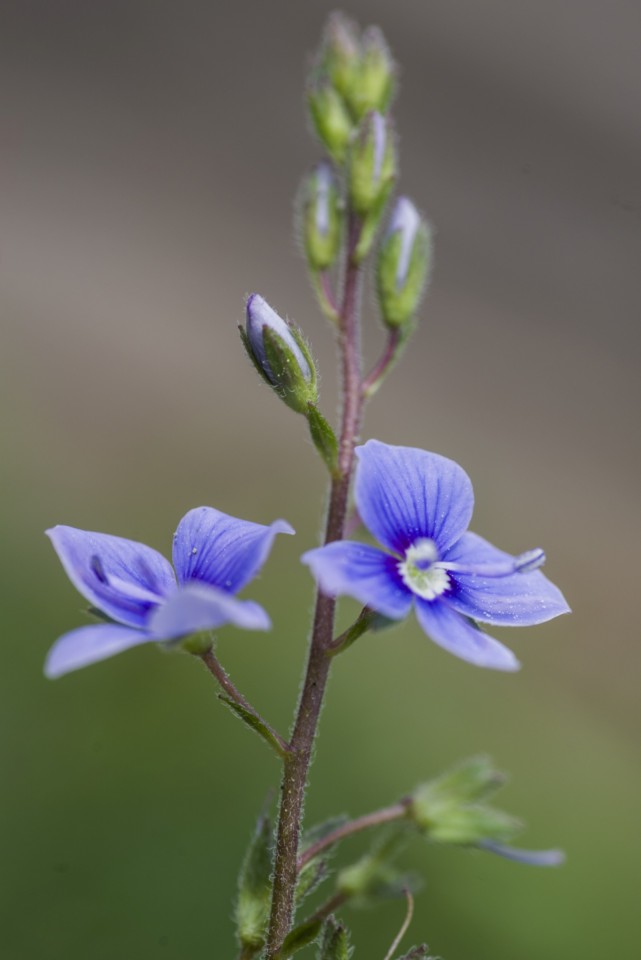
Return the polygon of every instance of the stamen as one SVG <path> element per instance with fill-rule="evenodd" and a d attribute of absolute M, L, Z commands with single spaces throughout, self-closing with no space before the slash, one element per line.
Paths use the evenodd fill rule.
<path fill-rule="evenodd" d="M 469 564 L 453 562 L 439 562 L 436 566 L 451 572 L 491 578 L 497 578 L 510 576 L 516 573 L 529 573 L 539 568 L 545 563 L 546 557 L 544 551 L 540 548 L 535 548 L 515 557 L 503 561 L 473 564 Z"/>
<path fill-rule="evenodd" d="M 399 562 L 398 570 L 405 584 L 414 593 L 424 599 L 432 600 L 444 593 L 450 587 L 450 578 L 443 568 L 442 564 L 438 563 L 438 552 L 435 544 L 431 539 L 424 538 L 418 540 L 407 549 L 404 561 Z"/>

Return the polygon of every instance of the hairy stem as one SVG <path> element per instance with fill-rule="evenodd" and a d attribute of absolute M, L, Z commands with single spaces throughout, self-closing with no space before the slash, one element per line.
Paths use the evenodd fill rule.
<path fill-rule="evenodd" d="M 374 394 L 391 368 L 395 361 L 400 339 L 400 332 L 397 328 L 393 328 L 389 333 L 385 347 L 381 356 L 374 367 L 363 381 L 362 386 L 363 395 L 367 398 Z"/>
<path fill-rule="evenodd" d="M 337 828 L 310 846 L 301 853 L 298 859 L 298 867 L 299 871 L 322 851 L 329 848 L 343 839 L 347 837 L 367 829 L 405 818 L 408 814 L 409 806 L 409 800 L 402 800 L 395 804 L 362 816 L 346 823 Z"/>
<path fill-rule="evenodd" d="M 289 746 L 291 751 L 284 759 L 274 869 L 272 901 L 267 943 L 266 960 L 275 958 L 292 924 L 294 897 L 297 878 L 297 862 L 304 797 L 312 751 L 331 662 L 328 651 L 334 634 L 335 600 L 318 589 L 305 677 Z M 331 482 L 324 544 L 343 538 L 354 459 L 354 448 L 360 425 L 362 401 L 360 362 L 359 311 L 360 268 L 352 264 L 352 254 L 358 242 L 360 226 L 355 217 L 351 215 L 346 250 L 346 265 L 343 297 L 339 318 L 339 344 L 342 363 L 342 421 L 338 455 L 338 472 Z"/>

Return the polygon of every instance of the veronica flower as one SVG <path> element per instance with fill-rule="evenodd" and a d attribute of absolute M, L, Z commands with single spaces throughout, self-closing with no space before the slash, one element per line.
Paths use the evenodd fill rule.
<path fill-rule="evenodd" d="M 433 641 L 458 657 L 480 666 L 504 670 L 517 670 L 519 665 L 511 651 L 477 627 L 477 621 L 494 625 L 525 626 L 544 622 L 570 610 L 561 593 L 537 568 L 546 560 L 542 550 L 533 550 L 514 558 L 467 529 L 474 508 L 471 480 L 460 466 L 445 457 L 412 448 L 391 446 L 372 440 L 355 450 L 358 460 L 355 481 L 355 505 L 365 526 L 386 551 L 362 543 L 340 541 L 309 551 L 300 559 L 310 567 L 322 590 L 331 595 L 350 595 L 390 620 L 404 619 L 414 607 L 420 626 Z"/>
<path fill-rule="evenodd" d="M 235 595 L 256 575 L 267 558 L 276 533 L 295 533 L 283 519 L 266 526 L 235 518 L 209 507 L 192 509 L 180 522 L 173 540 L 173 562 L 176 573 L 163 556 L 148 546 L 115 536 L 85 531 L 66 526 L 57 526 L 47 532 L 70 580 L 78 590 L 108 622 L 80 627 L 60 637 L 49 652 L 45 667 L 45 675 L 52 678 L 146 642 L 176 640 L 199 631 L 217 628 L 227 623 L 246 629 L 269 630 L 270 622 L 264 609 L 255 602 L 237 599 Z"/>

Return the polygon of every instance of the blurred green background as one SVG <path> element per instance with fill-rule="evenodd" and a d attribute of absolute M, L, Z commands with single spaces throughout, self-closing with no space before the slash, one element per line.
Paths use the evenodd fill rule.
<path fill-rule="evenodd" d="M 321 367 L 326 411 L 335 405 L 334 350 L 309 290 L 292 231 L 292 197 L 319 152 L 306 131 L 302 92 L 306 63 L 329 9 L 323 2 L 57 2 L 5 0 L 0 11 L 2 142 L 2 572 L 2 910 L 0 952 L 5 960 L 233 957 L 230 917 L 237 871 L 254 818 L 278 776 L 277 762 L 219 705 L 211 678 L 191 658 L 142 648 L 52 683 L 41 677 L 44 654 L 57 635 L 83 622 L 82 605 L 41 532 L 56 522 L 119 534 L 169 551 L 173 529 L 187 509 L 203 503 L 261 522 L 285 515 L 299 535 L 279 540 L 269 565 L 248 593 L 271 610 L 275 631 L 267 636 L 224 630 L 218 652 L 237 682 L 277 726 L 288 728 L 304 655 L 313 584 L 297 557 L 317 540 L 325 480 L 300 420 L 267 393 L 244 358 L 236 333 L 245 295 L 255 289 L 306 329 Z M 456 661 L 428 642 L 413 623 L 360 642 L 336 664 L 306 806 L 309 823 L 336 812 L 361 813 L 387 803 L 456 760 L 482 750 L 513 775 L 500 804 L 529 822 L 524 847 L 564 846 L 569 863 L 558 871 L 539 871 L 467 851 L 416 846 L 407 861 L 426 878 L 407 943 L 424 940 L 445 960 L 631 957 L 638 937 L 641 796 L 638 595 L 639 260 L 641 221 L 638 38 L 641 10 L 625 1 L 352 0 L 348 13 L 383 27 L 403 70 L 396 111 L 402 150 L 402 187 L 436 224 L 436 268 L 421 327 L 406 358 L 369 410 L 363 436 L 434 449 L 463 463 L 476 485 L 475 530 L 514 553 L 542 543 L 548 552 L 548 573 L 565 591 L 575 615 L 537 628 L 500 634 L 524 662 L 518 676 L 491 674 Z M 360 957 L 382 957 L 401 923 L 403 905 L 393 901 L 374 911 L 348 914 Z M 381 343 L 373 300 L 364 299 L 369 358 Z"/>

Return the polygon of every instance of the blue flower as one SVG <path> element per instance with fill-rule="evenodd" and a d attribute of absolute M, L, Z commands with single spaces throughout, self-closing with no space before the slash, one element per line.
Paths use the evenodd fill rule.
<path fill-rule="evenodd" d="M 474 665 L 502 670 L 516 670 L 520 665 L 510 650 L 478 628 L 476 621 L 495 625 L 524 626 L 544 622 L 570 610 L 561 593 L 537 568 L 546 560 L 542 550 L 533 550 L 515 558 L 467 530 L 473 511 L 473 493 L 470 479 L 461 467 L 447 458 L 417 449 L 387 445 L 372 439 L 356 450 L 358 461 L 355 482 L 355 505 L 365 526 L 388 552 L 358 542 L 340 541 L 306 552 L 301 560 L 310 567 L 322 590 L 331 595 L 349 595 L 391 620 L 402 620 L 414 606 L 420 626 L 435 643 Z"/>
<path fill-rule="evenodd" d="M 164 556 L 148 546 L 115 536 L 85 531 L 66 526 L 57 526 L 47 532 L 70 580 L 96 611 L 104 614 L 108 622 L 80 627 L 60 637 L 48 654 L 44 673 L 52 678 L 146 642 L 176 640 L 201 630 L 214 629 L 228 623 L 245 629 L 266 630 L 271 626 L 265 610 L 255 602 L 237 599 L 235 595 L 256 575 L 267 558 L 276 533 L 295 533 L 283 519 L 266 526 L 235 518 L 209 507 L 192 509 L 180 522 L 173 540 L 173 562 L 176 574 Z"/>

